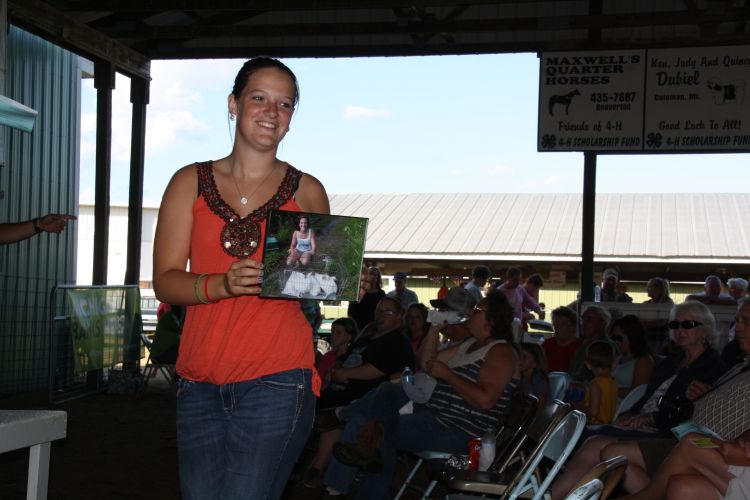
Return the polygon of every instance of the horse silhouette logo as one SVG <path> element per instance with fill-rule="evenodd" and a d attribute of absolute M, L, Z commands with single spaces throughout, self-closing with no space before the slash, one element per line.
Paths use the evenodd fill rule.
<path fill-rule="evenodd" d="M 575 96 L 580 96 L 580 93 L 577 89 L 563 95 L 553 95 L 549 98 L 548 105 L 549 116 L 554 116 L 554 111 L 555 105 L 563 105 L 565 109 L 565 115 L 568 115 L 569 108 L 572 101 Z"/>
<path fill-rule="evenodd" d="M 745 82 L 742 80 L 736 80 L 729 83 L 722 83 L 715 79 L 709 79 L 707 85 L 708 89 L 711 91 L 714 103 L 720 105 L 728 101 L 738 104 L 742 104 L 745 97 Z"/>

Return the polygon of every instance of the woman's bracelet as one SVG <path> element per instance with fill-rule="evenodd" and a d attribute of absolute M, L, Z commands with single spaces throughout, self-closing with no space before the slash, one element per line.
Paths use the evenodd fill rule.
<path fill-rule="evenodd" d="M 205 304 L 209 304 L 212 302 L 209 300 L 207 300 L 201 297 L 199 291 L 199 285 L 201 280 L 206 278 L 209 275 L 206 273 L 199 275 L 196 279 L 194 283 L 194 293 L 195 297 L 200 303 Z"/>
<path fill-rule="evenodd" d="M 211 275 L 207 275 L 204 279 L 204 295 L 206 300 L 210 302 L 215 302 L 215 300 L 210 297 L 208 289 L 208 282 Z"/>
<path fill-rule="evenodd" d="M 39 221 L 40 218 L 36 218 L 32 219 L 32 224 L 34 229 L 37 234 L 43 231 L 43 229 L 38 225 Z"/>

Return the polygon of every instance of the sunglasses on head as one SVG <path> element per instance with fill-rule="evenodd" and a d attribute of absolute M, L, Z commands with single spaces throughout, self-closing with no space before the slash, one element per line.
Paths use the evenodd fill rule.
<path fill-rule="evenodd" d="M 674 330 L 680 329 L 689 330 L 703 325 L 703 323 L 697 321 L 691 320 L 687 320 L 679 321 L 673 320 L 668 323 L 669 329 Z"/>

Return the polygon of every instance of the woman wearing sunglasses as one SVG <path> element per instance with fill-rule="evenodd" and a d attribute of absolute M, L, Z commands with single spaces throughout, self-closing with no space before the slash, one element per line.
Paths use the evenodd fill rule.
<path fill-rule="evenodd" d="M 671 428 L 689 419 L 692 406 L 686 395 L 688 388 L 694 381 L 711 385 L 726 371 L 719 355 L 711 346 L 715 333 L 715 320 L 713 314 L 704 304 L 692 300 L 674 306 L 670 313 L 669 327 L 671 336 L 678 347 L 677 351 L 660 362 L 654 369 L 644 397 L 610 426 L 604 426 L 598 429 L 595 436 L 589 438 L 569 462 L 563 474 L 558 477 L 551 489 L 553 499 L 563 498 L 580 478 L 601 460 L 601 455 L 605 447 L 612 450 L 622 442 L 638 440 L 638 446 L 622 446 L 621 450 L 630 462 L 635 461 L 644 465 L 644 470 L 655 470 L 659 463 L 652 464 L 656 451 L 649 444 L 652 438 L 671 438 Z"/>

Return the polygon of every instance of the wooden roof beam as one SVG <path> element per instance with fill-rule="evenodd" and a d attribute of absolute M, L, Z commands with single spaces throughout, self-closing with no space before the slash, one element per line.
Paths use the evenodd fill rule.
<path fill-rule="evenodd" d="M 21 27 L 73 52 L 95 60 L 102 60 L 111 62 L 117 70 L 129 76 L 133 76 L 150 80 L 150 59 L 144 55 L 85 25 L 76 21 L 45 3 L 38 0 L 8 0 L 7 7 L 8 21 Z"/>
<path fill-rule="evenodd" d="M 212 0 L 208 6 L 206 0 L 130 0 L 126 2 L 119 0 L 104 0 L 70 1 L 50 0 L 50 4 L 55 4 L 69 12 L 84 12 L 97 11 L 115 13 L 135 12 L 144 13 L 160 13 L 166 11 L 237 11 L 252 10 L 284 11 L 315 10 L 368 10 L 380 8 L 389 10 L 395 7 L 407 7 L 412 6 L 420 8 L 485 5 L 525 5 L 527 0 L 413 0 L 409 3 L 390 0 L 317 0 L 313 3 L 309 0 L 286 0 L 282 2 L 275 0 L 254 0 L 250 3 L 246 0 Z M 585 7 L 589 0 L 549 0 L 581 5 Z"/>
<path fill-rule="evenodd" d="M 385 22 L 332 23 L 246 24 L 196 24 L 185 26 L 153 26 L 135 30 L 120 29 L 111 34 L 117 38 L 146 39 L 191 39 L 203 37 L 241 36 L 262 37 L 282 37 L 306 35 L 316 36 L 335 35 L 396 35 L 487 32 L 501 32 L 505 33 L 551 31 L 566 29 L 597 30 L 615 28 L 635 28 L 653 26 L 702 26 L 728 22 L 735 23 L 748 21 L 750 12 L 746 9 L 733 9 L 719 16 L 689 14 L 684 11 L 670 12 L 656 19 L 650 14 L 599 14 L 575 16 L 510 18 L 500 19 L 458 19 L 451 17 L 444 20 L 416 20 Z"/>

